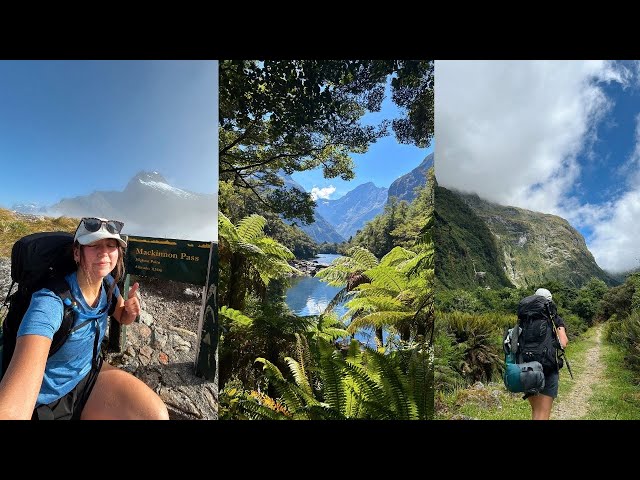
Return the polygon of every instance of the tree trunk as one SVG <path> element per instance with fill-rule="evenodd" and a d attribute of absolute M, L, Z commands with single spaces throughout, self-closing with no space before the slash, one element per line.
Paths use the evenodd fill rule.
<path fill-rule="evenodd" d="M 245 306 L 246 296 L 246 284 L 244 272 L 244 258 L 236 254 L 232 254 L 230 265 L 229 286 L 228 298 L 229 302 L 228 307 L 238 310 L 243 311 Z"/>

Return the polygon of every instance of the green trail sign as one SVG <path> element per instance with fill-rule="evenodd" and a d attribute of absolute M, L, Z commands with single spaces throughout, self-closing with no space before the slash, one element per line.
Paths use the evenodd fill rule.
<path fill-rule="evenodd" d="M 198 346 L 194 364 L 196 376 L 217 382 L 218 340 L 219 334 L 216 298 L 218 267 L 218 251 L 216 242 L 204 242 L 185 240 L 132 236 L 122 236 L 128 242 L 124 260 L 126 273 L 125 284 L 119 286 L 125 297 L 129 287 L 129 274 L 159 278 L 203 286 L 203 297 L 198 328 Z M 126 342 L 126 328 L 112 318 L 110 324 L 110 348 L 116 351 L 122 351 Z"/>
<path fill-rule="evenodd" d="M 161 278 L 204 286 L 207 279 L 211 242 L 199 242 L 195 241 L 160 238 L 129 236 L 125 260 L 125 268 L 127 273 L 131 274 Z"/>

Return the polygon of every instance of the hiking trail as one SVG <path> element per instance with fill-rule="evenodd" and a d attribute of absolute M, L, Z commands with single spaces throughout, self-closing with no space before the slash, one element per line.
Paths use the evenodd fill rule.
<path fill-rule="evenodd" d="M 603 324 L 597 326 L 594 338 L 595 344 L 586 353 L 584 360 L 584 368 L 580 374 L 575 374 L 575 385 L 569 394 L 555 403 L 552 410 L 551 419 L 558 420 L 579 419 L 585 416 L 589 410 L 589 402 L 592 392 L 592 386 L 600 382 L 605 381 L 604 376 L 604 365 L 601 359 L 602 333 Z M 570 378 L 565 368 L 563 374 L 566 378 Z"/>

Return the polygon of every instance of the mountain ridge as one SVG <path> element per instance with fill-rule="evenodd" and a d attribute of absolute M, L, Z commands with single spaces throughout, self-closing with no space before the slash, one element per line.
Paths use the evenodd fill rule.
<path fill-rule="evenodd" d="M 436 234 L 441 269 L 440 278 L 445 285 L 452 287 L 468 287 L 479 283 L 474 273 L 490 266 L 495 270 L 496 266 L 502 271 L 510 283 L 518 287 L 534 286 L 553 280 L 559 281 L 575 287 L 580 287 L 588 282 L 592 277 L 599 278 L 609 285 L 619 284 L 618 280 L 600 268 L 589 250 L 583 237 L 567 220 L 557 216 L 510 206 L 499 205 L 480 198 L 477 194 L 469 194 L 438 186 L 436 190 L 436 229 L 442 229 Z M 467 268 L 464 274 L 443 262 L 455 249 L 454 242 L 448 240 L 443 229 L 452 235 L 456 242 L 464 245 L 464 258 L 477 264 Z M 472 245 L 463 243 L 481 230 L 478 218 L 490 233 L 490 239 L 484 234 L 483 241 Z M 498 254 L 489 261 L 481 254 L 491 251 L 490 242 L 495 244 Z M 438 220 L 449 219 L 449 223 Z M 474 225 L 473 230 L 468 227 Z"/>

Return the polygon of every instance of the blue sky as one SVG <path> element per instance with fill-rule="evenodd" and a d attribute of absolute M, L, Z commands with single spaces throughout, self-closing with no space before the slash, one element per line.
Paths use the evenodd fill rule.
<path fill-rule="evenodd" d="M 365 154 L 351 154 L 355 165 L 355 178 L 347 182 L 339 178 L 325 179 L 320 169 L 294 173 L 291 177 L 309 192 L 315 191 L 321 194 L 324 198 L 335 199 L 339 198 L 361 184 L 369 182 L 373 182 L 377 187 L 388 187 L 397 178 L 409 172 L 420 164 L 425 157 L 434 150 L 435 141 L 426 149 L 421 149 L 411 145 L 399 144 L 390 128 L 390 135 L 379 140 L 369 148 Z M 380 112 L 366 114 L 363 118 L 363 123 L 378 123 L 382 120 L 400 117 L 400 111 L 390 98 L 390 89 L 387 85 L 387 92 Z"/>
<path fill-rule="evenodd" d="M 53 204 L 63 198 L 89 194 L 96 190 L 123 190 L 130 179 L 140 170 L 159 171 L 173 186 L 200 193 L 217 193 L 217 133 L 217 61 L 0 61 L 0 162 L 3 172 L 0 178 L 0 207 L 9 208 L 15 203 L 34 202 L 44 206 Z"/>
<path fill-rule="evenodd" d="M 482 197 L 499 203 L 562 216 L 583 234 L 590 250 L 601 267 L 612 272 L 621 272 L 640 266 L 640 156 L 640 63 L 633 61 L 437 61 L 435 65 L 436 90 L 435 101 L 436 132 L 438 147 L 435 158 L 436 177 L 441 185 L 476 192 Z"/>

